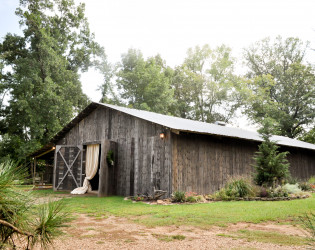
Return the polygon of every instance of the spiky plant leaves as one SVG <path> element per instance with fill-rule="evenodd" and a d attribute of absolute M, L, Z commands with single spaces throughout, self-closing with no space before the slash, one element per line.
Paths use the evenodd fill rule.
<path fill-rule="evenodd" d="M 0 249 L 5 248 L 15 248 L 14 238 L 26 238 L 26 249 L 29 249 L 30 243 L 34 246 L 38 241 L 43 248 L 47 248 L 51 244 L 53 239 L 61 233 L 60 229 L 67 220 L 68 216 L 63 211 L 63 205 L 61 201 L 55 202 L 49 202 L 48 204 L 36 205 L 34 204 L 31 191 L 30 193 L 16 187 L 15 182 L 17 180 L 21 180 L 26 177 L 27 173 L 25 169 L 19 167 L 14 162 L 8 161 L 0 164 Z"/>
<path fill-rule="evenodd" d="M 64 205 L 61 199 L 60 201 L 51 201 L 38 207 L 37 213 L 37 217 L 33 223 L 34 233 L 33 244 L 39 242 L 42 248 L 45 249 L 50 245 L 51 245 L 53 240 L 58 236 L 62 234 L 61 227 L 65 227 L 65 222 L 69 221 L 69 217 L 67 213 L 64 212 Z"/>
<path fill-rule="evenodd" d="M 16 180 L 20 180 L 26 177 L 27 173 L 26 169 L 20 167 L 15 163 L 11 161 L 0 163 L 0 220 L 4 221 L 19 229 L 23 231 L 28 229 L 28 223 L 26 223 L 25 212 L 28 211 L 31 206 L 31 200 L 29 196 L 28 192 L 22 192 L 15 187 L 14 183 Z M 17 231 L 0 223 L 0 238 L 2 243 L 6 243 Z"/>

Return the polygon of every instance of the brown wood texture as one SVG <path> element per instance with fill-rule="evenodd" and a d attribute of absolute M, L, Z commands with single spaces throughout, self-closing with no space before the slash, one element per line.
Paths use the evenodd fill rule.
<path fill-rule="evenodd" d="M 253 164 L 254 164 L 253 157 L 258 148 L 259 143 L 237 139 L 216 136 L 181 133 L 179 135 L 172 133 L 172 191 L 192 191 L 201 194 L 209 194 L 214 192 L 223 187 L 229 177 L 243 175 L 247 175 L 251 176 L 254 171 Z M 307 179 L 311 176 L 315 175 L 315 154 L 310 150 L 296 149 L 298 148 L 283 147 L 280 151 L 289 151 L 288 159 L 290 163 L 290 171 L 293 177 L 299 180 Z"/>
<path fill-rule="evenodd" d="M 123 195 L 152 194 L 156 188 L 167 191 L 167 197 L 175 190 L 192 191 L 202 194 L 208 194 L 217 190 L 222 187 L 230 176 L 249 175 L 253 172 L 253 156 L 259 146 L 256 142 L 217 136 L 194 134 L 175 131 L 175 133 L 159 125 L 106 107 L 99 107 L 81 121 L 66 134 L 64 138 L 60 139 L 57 145 L 84 145 L 94 142 L 103 142 L 108 139 L 118 144 L 114 169 L 108 181 L 112 189 L 107 191 L 108 194 Z M 290 170 L 293 176 L 299 179 L 306 179 L 315 174 L 315 156 L 314 151 L 287 147 L 282 149 L 291 151 L 288 157 L 291 164 Z M 56 162 L 54 181 L 66 171 L 66 167 L 57 157 Z M 69 183 L 64 185 L 64 189 L 74 185 L 69 179 Z M 158 137 L 162 131 L 166 136 L 163 140 Z M 83 174 L 84 174 L 85 158 L 83 154 Z M 67 149 L 65 155 L 74 154 Z M 103 157 L 101 161 L 104 162 L 105 156 L 101 145 Z"/>
<path fill-rule="evenodd" d="M 110 180 L 114 179 L 114 183 L 109 184 L 116 187 L 112 194 L 128 196 L 128 195 L 145 194 L 143 193 L 152 194 L 155 188 L 160 187 L 160 189 L 167 191 L 169 196 L 171 192 L 170 188 L 171 156 L 170 149 L 171 151 L 170 134 L 163 140 L 159 138 L 159 133 L 167 131 L 161 126 L 106 107 L 99 107 L 88 116 L 81 121 L 65 135 L 65 137 L 59 140 L 57 145 L 85 145 L 92 142 L 110 140 L 117 143 L 117 158 L 114 168 L 115 168 L 114 177 L 110 177 Z M 62 162 L 57 162 L 56 175 L 63 170 Z M 107 158 L 103 155 L 102 163 Z M 101 154 L 105 154 L 102 147 Z M 108 194 L 112 193 L 108 190 Z"/>

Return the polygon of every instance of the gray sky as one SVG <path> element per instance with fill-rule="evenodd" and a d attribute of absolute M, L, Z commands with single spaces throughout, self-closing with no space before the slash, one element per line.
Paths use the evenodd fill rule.
<path fill-rule="evenodd" d="M 86 12 L 90 25 L 91 30 L 95 33 L 96 39 L 105 49 L 110 62 L 115 63 L 120 59 L 120 55 L 125 52 L 131 47 L 140 49 L 145 57 L 152 56 L 158 53 L 165 59 L 168 65 L 174 66 L 179 64 L 184 60 L 187 48 L 208 43 L 212 48 L 223 43 L 233 48 L 234 56 L 240 57 L 242 49 L 256 41 L 269 36 L 273 38 L 278 35 L 285 37 L 294 36 L 311 42 L 311 47 L 315 48 L 315 0 L 161 0 L 157 1 L 147 0 L 85 0 L 86 6 Z M 4 36 L 7 32 L 16 33 L 20 32 L 17 18 L 13 12 L 18 5 L 19 0 L 0 0 L 0 37 Z M 102 82 L 102 77 L 93 71 L 91 71 L 82 75 L 83 90 L 93 101 L 99 101 L 101 94 L 96 89 Z M 309 60 L 315 63 L 315 52 L 310 52 Z"/>

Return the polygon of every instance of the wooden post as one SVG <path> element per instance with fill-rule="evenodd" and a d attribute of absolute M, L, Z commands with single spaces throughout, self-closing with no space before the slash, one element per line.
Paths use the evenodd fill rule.
<path fill-rule="evenodd" d="M 36 157 L 34 158 L 33 173 L 33 184 L 34 186 L 36 184 L 35 180 L 36 176 L 36 165 L 37 161 L 36 163 Z"/>
<path fill-rule="evenodd" d="M 109 140 L 105 140 L 101 145 L 101 158 L 99 174 L 99 180 L 98 197 L 103 197 L 107 195 L 108 193 L 108 166 L 106 158 L 108 152 L 110 147 L 110 142 Z"/>
<path fill-rule="evenodd" d="M 104 197 L 106 196 L 115 194 L 116 184 L 116 173 L 115 175 L 116 170 L 115 169 L 117 165 L 117 143 L 113 141 L 107 140 L 105 140 L 101 145 L 101 158 L 99 176 L 99 180 L 98 197 Z M 107 155 L 110 150 L 113 151 L 114 157 L 114 166 L 108 166 L 107 159 Z"/>
<path fill-rule="evenodd" d="M 34 166 L 33 168 L 34 162 L 32 157 L 31 162 L 31 172 L 32 180 L 34 180 Z"/>

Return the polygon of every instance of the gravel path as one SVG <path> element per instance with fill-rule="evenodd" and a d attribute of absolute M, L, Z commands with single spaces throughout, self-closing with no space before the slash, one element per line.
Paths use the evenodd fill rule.
<path fill-rule="evenodd" d="M 65 235 L 59 239 L 55 241 L 53 249 L 143 249 L 201 249 L 299 249 L 307 249 L 304 247 L 293 247 L 270 244 L 270 243 L 249 242 L 243 239 L 236 239 L 218 236 L 218 234 L 227 234 L 241 229 L 274 231 L 285 234 L 303 236 L 303 233 L 298 229 L 292 226 L 286 225 L 277 225 L 264 223 L 258 224 L 239 223 L 226 228 L 215 227 L 205 230 L 190 226 L 167 226 L 151 228 L 131 222 L 125 218 L 120 218 L 111 216 L 105 219 L 98 219 L 84 215 L 78 215 L 78 218 L 72 222 L 70 227 L 64 228 Z M 186 236 L 184 239 L 177 239 L 171 238 L 176 235 Z"/>

